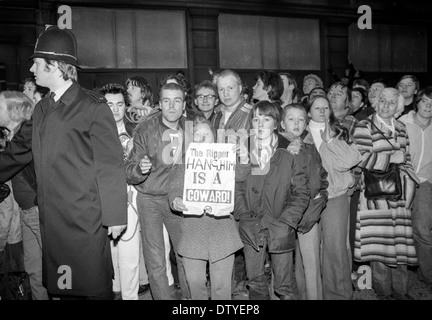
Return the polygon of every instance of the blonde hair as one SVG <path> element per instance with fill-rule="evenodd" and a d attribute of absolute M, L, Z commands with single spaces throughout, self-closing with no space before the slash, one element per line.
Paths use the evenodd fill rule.
<path fill-rule="evenodd" d="M 6 91 L 0 92 L 0 96 L 4 96 L 6 104 L 10 119 L 16 122 L 21 122 L 25 120 L 29 120 L 33 113 L 34 109 L 34 105 L 33 101 L 22 92 L 9 90 L 11 91 Z"/>
<path fill-rule="evenodd" d="M 69 80 L 69 79 L 74 81 L 77 82 L 78 75 L 77 72 L 77 68 L 74 66 L 70 64 L 65 63 L 64 61 L 58 60 L 53 60 L 47 59 L 45 58 L 46 65 L 46 69 L 49 69 L 48 65 L 53 65 L 54 61 L 58 63 L 58 67 L 60 71 L 62 74 L 62 78 L 65 80 Z"/>
<path fill-rule="evenodd" d="M 400 92 L 396 89 L 391 87 L 387 87 L 382 90 L 380 94 L 380 98 L 382 96 L 389 96 L 387 95 L 395 96 L 397 101 L 397 106 L 396 111 L 394 117 L 397 118 L 403 113 L 405 107 L 404 98 Z"/>

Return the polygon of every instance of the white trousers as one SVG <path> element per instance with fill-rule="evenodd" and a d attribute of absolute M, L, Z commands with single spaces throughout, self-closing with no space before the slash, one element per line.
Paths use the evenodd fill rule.
<path fill-rule="evenodd" d="M 142 251 L 140 248 L 140 241 L 141 237 L 140 232 L 140 226 L 138 212 L 136 209 L 136 198 L 137 192 L 134 187 L 128 186 L 129 198 L 127 228 L 120 238 L 121 239 L 111 240 L 111 250 L 114 269 L 113 290 L 115 292 L 121 292 L 122 298 L 124 300 L 138 300 L 140 251 L 142 255 Z"/>
<path fill-rule="evenodd" d="M 300 299 L 303 300 L 322 300 L 321 262 L 320 255 L 321 226 L 317 222 L 310 231 L 304 234 L 298 232 L 298 238 L 296 242 L 295 271 L 296 281 Z"/>

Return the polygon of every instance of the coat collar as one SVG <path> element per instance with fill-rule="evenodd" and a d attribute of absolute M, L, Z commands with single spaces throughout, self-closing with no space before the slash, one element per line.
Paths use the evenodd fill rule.
<path fill-rule="evenodd" d="M 233 112 L 230 114 L 233 115 L 240 112 L 241 109 L 246 105 L 246 101 L 244 98 L 240 98 L 240 102 Z M 215 113 L 219 113 L 223 114 L 225 112 L 226 108 L 226 106 L 222 103 L 215 107 Z"/>
<path fill-rule="evenodd" d="M 286 149 L 290 143 L 290 141 L 280 134 L 278 134 L 278 144 L 277 149 Z"/>
<path fill-rule="evenodd" d="M 78 83 L 74 81 L 72 84 L 65 92 L 60 98 L 59 101 L 65 104 L 65 105 L 69 105 L 73 102 L 81 88 L 81 87 Z"/>
<path fill-rule="evenodd" d="M 310 132 L 307 130 L 305 130 L 301 136 L 303 143 L 307 144 L 314 145 L 314 141 L 312 136 Z"/>
<path fill-rule="evenodd" d="M 74 82 L 72 84 L 62 95 L 54 104 L 50 103 L 49 93 L 40 101 L 42 102 L 41 107 L 43 114 L 46 117 L 52 113 L 53 111 L 57 109 L 59 105 L 63 104 L 66 105 L 70 105 L 72 104 L 81 88 L 81 87 L 78 83 Z"/>
<path fill-rule="evenodd" d="M 160 126 L 165 129 L 175 131 L 174 129 L 168 127 L 163 121 L 163 116 L 161 111 L 158 115 L 159 121 Z M 185 120 L 186 118 L 182 115 L 179 120 L 178 122 L 178 126 L 179 126 L 178 130 L 184 130 L 185 128 Z"/>
<path fill-rule="evenodd" d="M 339 120 L 343 119 L 345 116 L 346 118 L 346 116 L 351 114 L 351 109 L 348 107 L 346 107 L 338 117 L 335 117 Z"/>

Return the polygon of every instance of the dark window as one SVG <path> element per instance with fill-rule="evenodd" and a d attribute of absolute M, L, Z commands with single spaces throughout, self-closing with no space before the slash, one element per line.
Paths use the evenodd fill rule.
<path fill-rule="evenodd" d="M 279 69 L 302 70 L 320 70 L 320 32 L 318 20 L 310 19 L 284 18 L 242 15 L 220 14 L 219 19 L 219 40 L 220 64 L 221 68 L 244 69 Z"/>
<path fill-rule="evenodd" d="M 167 68 L 180 69 L 187 68 L 187 52 L 185 15 L 183 11 L 118 10 L 72 7 L 72 30 L 76 36 L 78 44 L 78 55 L 80 64 L 85 68 Z"/>

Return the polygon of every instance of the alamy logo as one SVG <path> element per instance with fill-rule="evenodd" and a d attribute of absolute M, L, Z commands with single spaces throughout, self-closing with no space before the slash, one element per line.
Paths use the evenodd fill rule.
<path fill-rule="evenodd" d="M 364 29 L 372 29 L 372 11 L 369 5 L 362 5 L 358 8 L 357 13 L 362 13 L 362 15 L 358 20 L 357 24 L 359 29 L 363 30 Z"/>
<path fill-rule="evenodd" d="M 58 18 L 57 25 L 60 30 L 61 29 L 72 29 L 72 11 L 70 7 L 71 6 L 64 5 L 62 5 L 58 7 L 57 13 L 62 15 Z"/>
<path fill-rule="evenodd" d="M 57 284 L 58 288 L 62 290 L 65 289 L 72 289 L 72 274 L 71 267 L 66 265 L 61 265 L 58 269 L 57 273 L 62 275 L 58 278 Z"/>
<path fill-rule="evenodd" d="M 366 265 L 363 265 L 359 267 L 357 273 L 361 275 L 359 277 L 357 280 L 357 284 L 359 289 L 361 290 L 368 289 L 372 289 L 372 276 L 371 269 L 370 267 Z"/>

